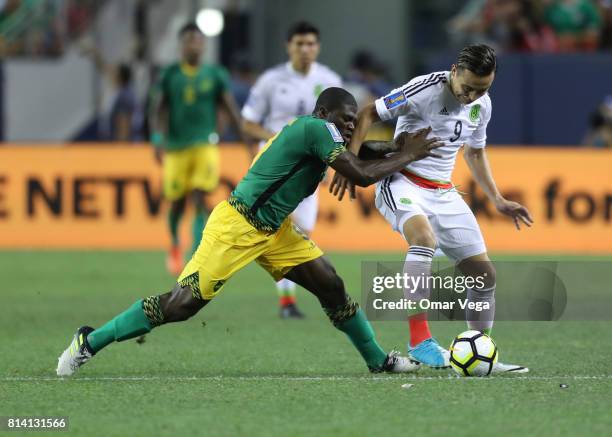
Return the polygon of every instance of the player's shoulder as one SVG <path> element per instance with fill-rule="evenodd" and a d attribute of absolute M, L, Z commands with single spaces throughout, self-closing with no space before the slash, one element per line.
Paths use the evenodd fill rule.
<path fill-rule="evenodd" d="M 227 69 L 223 66 L 219 64 L 213 63 L 204 63 L 199 66 L 198 75 L 201 77 L 210 77 L 221 80 L 227 80 L 229 77 L 229 73 Z"/>
<path fill-rule="evenodd" d="M 479 101 L 485 108 L 490 110 L 492 106 L 492 101 L 488 92 L 478 99 Z"/>
<path fill-rule="evenodd" d="M 476 106 L 478 107 L 477 111 L 482 112 L 487 120 L 490 116 L 492 111 L 492 102 L 490 97 L 488 93 L 486 93 L 478 99 L 470 106 L 470 110 Z"/>
<path fill-rule="evenodd" d="M 339 130 L 334 123 L 311 115 L 298 117 L 298 120 L 303 121 L 306 129 L 309 133 L 314 134 L 315 139 L 324 138 L 328 139 L 331 135 L 331 139 L 335 142 L 340 143 L 344 142 L 343 138 Z"/>
<path fill-rule="evenodd" d="M 341 84 L 342 80 L 341 76 L 332 69 L 326 65 L 324 64 L 316 63 L 317 69 L 317 74 L 331 82 L 336 82 Z"/>
<path fill-rule="evenodd" d="M 448 81 L 449 71 L 439 71 L 415 77 L 400 88 L 407 98 L 418 98 L 429 97 L 442 91 Z"/>
<path fill-rule="evenodd" d="M 325 126 L 326 120 L 317 117 L 313 115 L 303 115 L 296 118 L 294 122 L 295 123 L 303 124 L 305 126 L 316 129 L 321 128 Z"/>

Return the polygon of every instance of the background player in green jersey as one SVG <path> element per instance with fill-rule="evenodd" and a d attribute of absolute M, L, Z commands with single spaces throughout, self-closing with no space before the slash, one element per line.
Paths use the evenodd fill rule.
<path fill-rule="evenodd" d="M 98 329 L 85 326 L 78 329 L 72 342 L 59 358 L 57 374 L 61 376 L 71 375 L 101 349 L 116 341 L 123 341 L 148 332 L 155 327 L 166 323 L 183 321 L 194 315 L 220 293 L 231 276 L 254 260 L 277 280 L 284 277 L 295 282 L 314 294 L 334 326 L 346 334 L 372 372 L 408 372 L 418 370 L 418 365 L 395 352 L 385 353 L 377 342 L 372 328 L 362 311 L 345 290 L 343 281 L 315 243 L 299 232 L 288 216 L 304 198 L 312 194 L 329 165 L 359 186 L 367 186 L 399 170 L 409 163 L 428 156 L 437 156 L 431 151 L 441 145 L 436 138 L 426 139 L 432 129 L 423 129 L 415 134 L 403 133 L 393 140 L 397 152 L 390 158 L 363 161 L 344 148 L 351 138 L 357 113 L 357 105 L 353 96 L 341 88 L 328 88 L 319 95 L 313 115 L 301 117 L 283 128 L 275 137 L 271 138 L 254 161 L 247 174 L 232 193 L 229 200 L 216 206 L 210 217 L 198 249 L 181 274 L 175 287 L 167 293 L 140 300 Z"/>
<path fill-rule="evenodd" d="M 156 158 L 163 166 L 163 196 L 170 201 L 168 220 L 172 242 L 167 259 L 167 269 L 176 276 L 183 268 L 179 237 L 179 224 L 185 210 L 187 197 L 191 197 L 195 211 L 193 226 L 193 253 L 197 247 L 209 213 L 205 200 L 205 194 L 217 188 L 219 177 L 219 159 L 217 127 L 217 111 L 220 107 L 227 111 L 236 129 L 240 130 L 240 114 L 229 89 L 229 75 L 223 67 L 210 64 L 200 64 L 205 42 L 204 36 L 195 23 L 188 23 L 179 32 L 181 51 L 180 61 L 167 66 L 162 72 L 154 93 L 151 117 L 152 134 L 151 140 L 155 147 Z"/>

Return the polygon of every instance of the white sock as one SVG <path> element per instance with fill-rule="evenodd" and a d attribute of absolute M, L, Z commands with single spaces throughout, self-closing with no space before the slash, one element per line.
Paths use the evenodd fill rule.
<path fill-rule="evenodd" d="M 404 294 L 405 298 L 413 302 L 418 302 L 423 299 L 428 299 L 430 295 L 430 281 L 432 260 L 434 253 L 434 249 L 428 247 L 418 246 L 410 246 L 405 259 L 404 270 L 403 272 L 408 275 L 409 287 L 404 289 Z M 411 282 L 411 278 L 415 278 L 416 284 Z"/>
<path fill-rule="evenodd" d="M 289 295 L 290 296 L 295 295 L 296 284 L 293 282 L 285 278 L 279 280 L 276 284 L 279 295 L 280 297 Z"/>
<path fill-rule="evenodd" d="M 476 290 L 472 289 L 467 289 L 467 296 L 468 302 L 472 302 L 478 304 L 479 302 L 484 306 L 487 302 L 489 305 L 489 309 L 481 311 L 466 309 L 466 319 L 468 328 L 472 330 L 485 331 L 489 332 L 492 328 L 494 323 L 495 309 L 495 284 L 493 286 Z"/>

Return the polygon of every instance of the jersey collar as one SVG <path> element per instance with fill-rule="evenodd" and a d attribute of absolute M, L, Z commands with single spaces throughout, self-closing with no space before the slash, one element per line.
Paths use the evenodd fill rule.
<path fill-rule="evenodd" d="M 308 77 L 314 74 L 317 69 L 319 64 L 316 62 L 313 63 L 308 73 L 305 75 L 295 70 L 292 65 L 291 62 L 287 62 L 286 64 L 287 72 L 288 70 L 291 74 L 296 75 L 300 77 Z"/>
<path fill-rule="evenodd" d="M 182 73 L 187 76 L 192 77 L 197 75 L 200 69 L 200 65 L 196 66 L 192 66 L 185 62 L 181 62 L 180 64 L 180 68 Z"/>

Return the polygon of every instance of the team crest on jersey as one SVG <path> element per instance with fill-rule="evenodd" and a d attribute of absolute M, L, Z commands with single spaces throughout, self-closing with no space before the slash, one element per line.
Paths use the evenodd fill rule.
<path fill-rule="evenodd" d="M 481 107 L 480 104 L 477 104 L 473 106 L 470 111 L 469 116 L 471 122 L 477 122 L 480 116 L 480 111 Z"/>
<path fill-rule="evenodd" d="M 328 122 L 326 122 L 326 126 L 330 133 L 334 142 L 339 143 L 344 143 L 344 141 L 340 132 L 337 128 L 334 123 Z"/>
<path fill-rule="evenodd" d="M 209 79 L 203 79 L 200 83 L 200 90 L 203 92 L 207 92 L 213 88 L 213 81 Z"/>
<path fill-rule="evenodd" d="M 391 109 L 401 105 L 405 104 L 407 100 L 402 90 L 398 92 L 390 95 L 384 98 L 384 102 L 387 109 Z"/>

